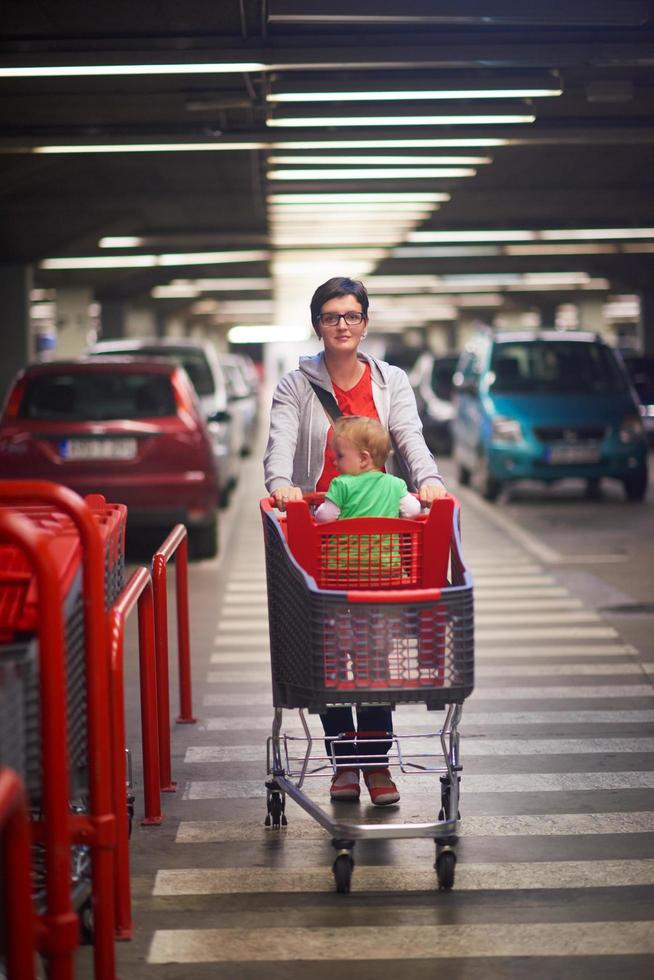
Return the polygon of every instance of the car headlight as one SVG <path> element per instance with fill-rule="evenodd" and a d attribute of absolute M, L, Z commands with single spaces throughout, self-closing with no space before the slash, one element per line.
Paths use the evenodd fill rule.
<path fill-rule="evenodd" d="M 620 427 L 618 435 L 621 442 L 626 443 L 641 441 L 644 437 L 644 430 L 642 420 L 638 415 L 630 415 L 623 418 Z"/>
<path fill-rule="evenodd" d="M 493 442 L 518 443 L 523 440 L 523 435 L 520 423 L 515 419 L 506 416 L 498 415 L 493 418 L 491 436 Z"/>

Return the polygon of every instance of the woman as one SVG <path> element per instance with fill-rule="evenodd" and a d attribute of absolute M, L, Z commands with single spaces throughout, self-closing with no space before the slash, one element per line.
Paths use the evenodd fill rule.
<path fill-rule="evenodd" d="M 312 324 L 325 349 L 317 355 L 300 358 L 299 367 L 283 376 L 274 392 L 268 443 L 264 458 L 265 484 L 282 512 L 289 501 L 301 499 L 304 492 L 326 491 L 332 478 L 338 475 L 329 447 L 331 420 L 316 395 L 314 385 L 333 395 L 343 414 L 374 417 L 389 431 L 394 449 L 386 470 L 404 478 L 409 486 L 418 490 L 420 501 L 427 505 L 446 492 L 435 462 L 425 444 L 413 393 L 404 371 L 358 350 L 367 332 L 369 299 L 363 283 L 344 277 L 334 277 L 317 288 L 310 303 Z M 357 767 L 340 768 L 332 782 L 330 792 L 332 800 L 359 800 L 359 768 L 363 768 L 364 778 L 374 804 L 382 806 L 398 802 L 399 794 L 383 758 L 391 743 L 357 743 Z M 363 732 L 392 732 L 392 712 L 388 706 L 363 706 L 357 710 L 357 728 Z M 329 708 L 320 716 L 327 736 L 355 730 L 351 706 Z M 353 754 L 352 745 L 335 744 L 336 755 Z M 377 757 L 366 757 L 366 751 Z"/>

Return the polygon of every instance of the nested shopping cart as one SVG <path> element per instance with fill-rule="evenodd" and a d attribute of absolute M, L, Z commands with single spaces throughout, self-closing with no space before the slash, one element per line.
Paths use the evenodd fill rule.
<path fill-rule="evenodd" d="M 359 518 L 317 524 L 311 512 L 324 496 L 310 493 L 303 500 L 289 503 L 285 516 L 276 510 L 272 497 L 261 500 L 266 560 L 274 719 L 267 745 L 267 826 L 275 830 L 287 826 L 285 807 L 287 795 L 329 832 L 336 854 L 333 869 L 337 892 L 350 892 L 355 841 L 363 839 L 433 838 L 436 845 L 435 867 L 440 889 L 451 889 L 454 883 L 461 765 L 458 732 L 463 702 L 473 691 L 474 669 L 473 584 L 461 554 L 459 503 L 450 495 L 433 502 L 429 511 L 413 519 Z M 410 775 L 440 778 L 438 819 L 428 823 L 345 823 L 326 812 L 304 792 L 308 779 L 333 777 L 341 769 L 356 766 L 360 746 L 368 759 Z M 305 715 L 325 711 L 328 707 L 417 704 L 445 713 L 441 724 L 429 733 L 343 732 L 315 743 Z M 283 709 L 298 709 L 304 735 L 300 737 L 282 731 Z"/>

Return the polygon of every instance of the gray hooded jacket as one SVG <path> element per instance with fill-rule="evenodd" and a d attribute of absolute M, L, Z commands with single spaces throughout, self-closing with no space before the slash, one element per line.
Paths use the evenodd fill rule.
<path fill-rule="evenodd" d="M 334 395 L 332 384 L 324 360 L 324 353 L 300 358 L 299 367 L 283 376 L 277 385 L 272 402 L 269 439 L 264 457 L 265 484 L 269 493 L 282 486 L 296 485 L 305 493 L 314 491 L 323 469 L 327 439 L 330 423 L 311 386 L 310 380 Z M 394 451 L 387 463 L 386 470 L 405 479 L 411 491 L 426 483 L 442 482 L 437 466 L 422 437 L 422 427 L 417 411 L 415 398 L 405 373 L 399 368 L 359 351 L 358 358 L 370 364 L 373 399 L 381 423 L 390 433 Z"/>

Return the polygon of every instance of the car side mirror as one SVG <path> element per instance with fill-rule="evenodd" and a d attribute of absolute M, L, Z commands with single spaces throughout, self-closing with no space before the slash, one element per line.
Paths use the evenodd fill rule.
<path fill-rule="evenodd" d="M 453 376 L 452 383 L 453 389 L 460 394 L 478 395 L 479 391 L 479 382 L 477 378 L 464 378 L 462 374 L 458 372 Z"/>
<path fill-rule="evenodd" d="M 232 417 L 231 412 L 224 410 L 219 410 L 208 417 L 207 421 L 211 423 L 226 423 L 231 421 Z"/>

